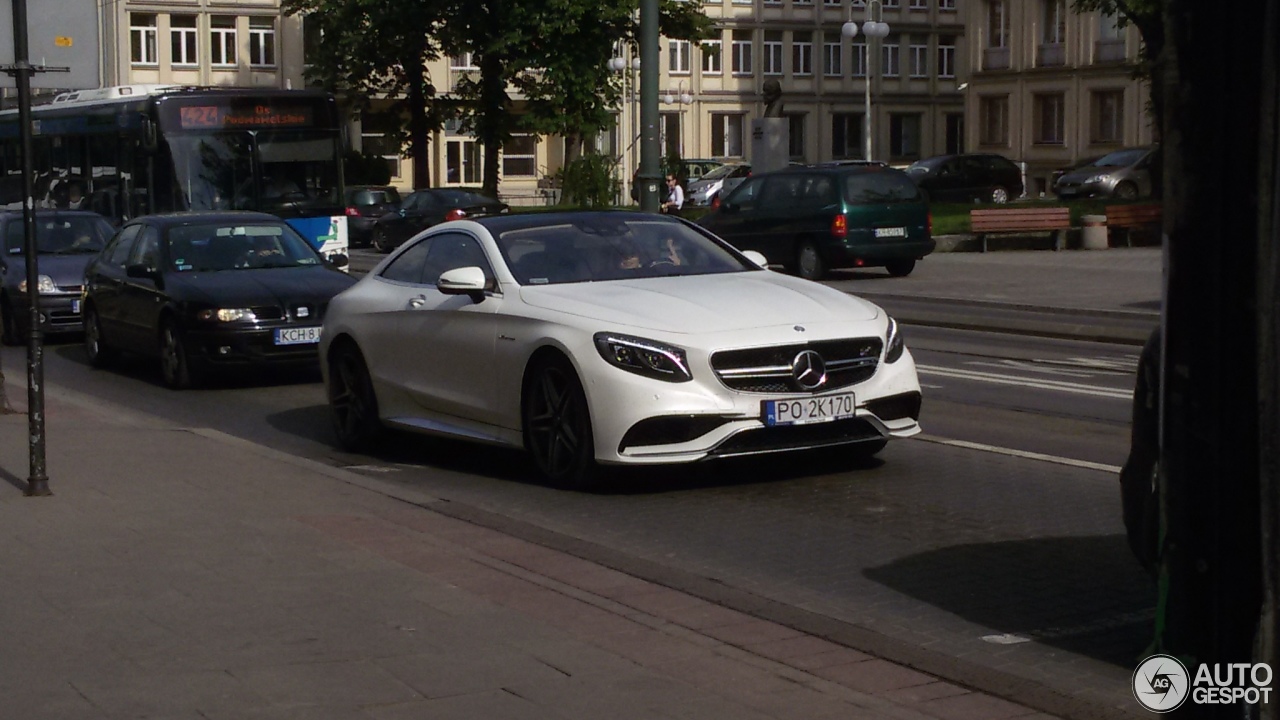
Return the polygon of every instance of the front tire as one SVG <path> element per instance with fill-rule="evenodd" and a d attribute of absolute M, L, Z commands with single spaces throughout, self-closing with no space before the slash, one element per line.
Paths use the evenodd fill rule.
<path fill-rule="evenodd" d="M 1126 181 L 1118 184 L 1113 192 L 1116 199 L 1129 201 L 1138 199 L 1138 187 L 1131 182 Z"/>
<path fill-rule="evenodd" d="M 896 277 L 904 277 L 908 275 L 913 271 L 917 261 L 915 259 L 887 262 L 886 269 L 891 276 Z"/>
<path fill-rule="evenodd" d="M 1010 198 L 1008 190 L 1003 187 L 996 186 L 998 187 L 993 188 L 990 195 L 990 202 L 997 204 L 1004 204 L 1008 202 Z"/>
<path fill-rule="evenodd" d="M 539 471 L 554 487 L 583 491 L 593 489 L 597 482 L 599 469 L 594 456 L 595 447 L 588 405 L 583 388 L 571 363 L 563 357 L 551 357 L 540 362 L 531 370 L 524 390 L 522 402 L 522 422 L 525 445 Z"/>
<path fill-rule="evenodd" d="M 348 452 L 366 452 L 375 448 L 386 434 L 379 418 L 378 403 L 367 366 L 360 351 L 354 344 L 348 343 L 336 349 L 331 357 L 328 388 L 330 415 L 338 445 Z"/>
<path fill-rule="evenodd" d="M 90 365 L 96 368 L 103 368 L 110 364 L 116 358 L 116 351 L 107 345 L 102 331 L 100 317 L 93 306 L 89 306 L 85 310 L 83 318 L 84 334 L 84 347 Z"/>
<path fill-rule="evenodd" d="M 164 385 L 175 390 L 189 389 L 199 385 L 203 379 L 203 374 L 192 360 L 184 335 L 171 318 L 163 322 L 160 333 L 161 347 L 161 369 Z"/>
<path fill-rule="evenodd" d="M 388 253 L 393 250 L 395 246 L 391 241 L 385 229 L 380 226 L 375 226 L 372 232 L 372 236 L 371 243 L 374 248 L 380 252 L 384 253 Z"/>
<path fill-rule="evenodd" d="M 827 275 L 827 267 L 815 244 L 810 241 L 803 241 L 799 246 L 796 252 L 796 274 L 802 278 L 815 281 L 820 280 Z"/>

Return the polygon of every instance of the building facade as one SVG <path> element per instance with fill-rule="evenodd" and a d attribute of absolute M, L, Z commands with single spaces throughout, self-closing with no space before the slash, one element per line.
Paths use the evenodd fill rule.
<path fill-rule="evenodd" d="M 1141 40 L 1135 27 L 1120 27 L 1116 20 L 1096 13 L 1072 13 L 1069 0 L 970 0 L 966 22 L 973 43 L 967 65 L 972 68 L 966 92 L 967 146 L 977 151 L 998 153 L 1025 164 L 1029 196 L 1049 195 L 1052 170 L 1118 149 L 1152 144 L 1153 130 L 1147 110 L 1149 89 L 1135 74 Z"/>

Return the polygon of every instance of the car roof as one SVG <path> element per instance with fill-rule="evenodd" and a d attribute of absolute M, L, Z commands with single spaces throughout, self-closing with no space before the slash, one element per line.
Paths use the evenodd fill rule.
<path fill-rule="evenodd" d="M 135 218 L 132 222 L 144 222 L 154 225 L 165 227 L 194 224 L 201 224 L 245 222 L 274 222 L 283 223 L 283 220 L 273 215 L 265 213 L 244 211 L 195 211 L 150 215 Z"/>
<path fill-rule="evenodd" d="M 36 217 L 51 217 L 56 216 L 79 217 L 95 217 L 105 219 L 105 217 L 96 212 L 85 210 L 57 209 L 42 209 L 38 208 L 34 210 Z M 0 212 L 0 218 L 8 219 L 17 218 L 21 218 L 23 214 L 22 210 L 4 210 Z"/>
<path fill-rule="evenodd" d="M 682 224 L 681 220 L 668 215 L 626 210 L 602 210 L 598 211 L 570 211 L 539 213 L 524 213 L 489 216 L 472 220 L 482 225 L 495 234 L 515 230 L 521 230 L 565 223 L 577 220 L 606 219 L 621 221 L 667 222 L 674 224 Z"/>
<path fill-rule="evenodd" d="M 757 174 L 756 177 L 779 174 L 792 174 L 804 172 L 817 172 L 842 175 L 890 172 L 903 172 L 879 161 L 858 161 L 854 163 L 824 163 L 809 165 L 792 165 L 770 172 Z"/>

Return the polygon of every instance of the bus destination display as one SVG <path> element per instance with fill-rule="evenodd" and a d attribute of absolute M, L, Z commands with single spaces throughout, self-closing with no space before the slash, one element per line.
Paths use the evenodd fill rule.
<path fill-rule="evenodd" d="M 305 106 L 285 106 L 257 105 L 249 107 L 231 107 L 223 105 L 202 105 L 180 107 L 180 127 L 185 130 L 290 127 L 307 126 L 312 124 L 313 117 L 312 108 Z"/>

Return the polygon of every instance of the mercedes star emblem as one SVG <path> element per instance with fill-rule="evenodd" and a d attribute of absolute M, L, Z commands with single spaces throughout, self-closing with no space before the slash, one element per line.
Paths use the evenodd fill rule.
<path fill-rule="evenodd" d="M 823 358 L 816 352 L 812 350 L 804 350 L 797 354 L 793 360 L 791 366 L 793 376 L 797 384 L 804 390 L 813 390 L 823 385 L 827 379 L 826 367 Z"/>

